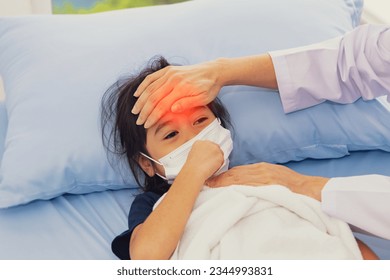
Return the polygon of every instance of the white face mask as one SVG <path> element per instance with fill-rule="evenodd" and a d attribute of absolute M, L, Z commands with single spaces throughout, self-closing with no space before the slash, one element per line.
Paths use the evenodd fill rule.
<path fill-rule="evenodd" d="M 200 132 L 193 138 L 158 160 L 158 161 L 150 157 L 143 153 L 141 153 L 142 155 L 156 163 L 163 166 L 165 171 L 165 177 L 157 173 L 155 174 L 172 184 L 173 181 L 177 176 L 186 162 L 189 153 L 194 142 L 198 140 L 207 140 L 215 143 L 219 145 L 224 154 L 224 163 L 220 168 L 214 175 L 214 176 L 219 174 L 228 170 L 229 160 L 228 158 L 233 148 L 233 143 L 230 131 L 222 127 L 218 118 L 212 122 Z"/>

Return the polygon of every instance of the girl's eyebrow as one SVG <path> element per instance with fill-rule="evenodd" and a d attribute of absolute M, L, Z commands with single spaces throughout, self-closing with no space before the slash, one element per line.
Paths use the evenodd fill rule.
<path fill-rule="evenodd" d="M 158 125 L 154 133 L 154 135 L 158 135 L 157 134 L 159 131 L 160 130 L 164 127 L 168 125 L 173 121 L 170 120 L 168 120 Z"/>
<path fill-rule="evenodd" d="M 169 120 L 166 120 L 166 121 L 159 124 L 154 132 L 154 135 L 158 135 L 156 134 L 164 127 L 172 123 L 173 122 L 170 118 Z M 196 107 L 191 110 L 190 109 L 189 115 L 193 115 L 200 112 L 201 114 L 207 107 L 205 106 L 198 106 L 200 107 Z"/>

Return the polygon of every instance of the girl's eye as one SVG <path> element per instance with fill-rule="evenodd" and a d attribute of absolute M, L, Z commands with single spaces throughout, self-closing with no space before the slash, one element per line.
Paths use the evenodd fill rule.
<path fill-rule="evenodd" d="M 202 117 L 200 118 L 194 122 L 194 125 L 197 125 L 202 123 L 208 119 L 207 117 Z"/>
<path fill-rule="evenodd" d="M 165 141 L 167 139 L 170 139 L 176 136 L 178 133 L 177 131 L 174 131 L 170 133 L 164 137 Z"/>

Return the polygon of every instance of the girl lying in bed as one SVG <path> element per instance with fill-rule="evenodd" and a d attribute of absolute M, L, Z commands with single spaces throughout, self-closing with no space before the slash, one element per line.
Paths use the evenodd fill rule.
<path fill-rule="evenodd" d="M 375 254 L 360 241 L 356 242 L 349 228 L 345 223 L 331 218 L 322 213 L 318 202 L 310 198 L 295 194 L 279 184 L 284 182 L 271 182 L 270 186 L 261 188 L 256 180 L 249 182 L 244 178 L 234 178 L 235 185 L 218 188 L 206 188 L 207 180 L 216 176 L 229 176 L 228 166 L 229 162 L 228 158 L 233 146 L 230 132 L 227 128 L 231 127 L 228 113 L 217 99 L 206 106 L 192 109 L 183 113 L 167 113 L 159 122 L 147 129 L 136 124 L 137 118 L 131 111 L 137 99 L 133 95 L 140 84 L 148 75 L 170 64 L 163 58 L 158 58 L 136 76 L 117 82 L 108 90 L 103 99 L 102 112 L 103 141 L 108 151 L 117 155 L 126 161 L 139 185 L 143 187 L 144 193 L 137 196 L 132 204 L 128 218 L 129 229 L 115 238 L 112 244 L 113 252 L 121 259 L 166 259 L 174 258 L 209 259 L 376 259 Z M 293 171 L 280 165 L 280 170 L 287 175 Z M 248 170 L 255 170 L 253 166 L 248 166 Z"/>

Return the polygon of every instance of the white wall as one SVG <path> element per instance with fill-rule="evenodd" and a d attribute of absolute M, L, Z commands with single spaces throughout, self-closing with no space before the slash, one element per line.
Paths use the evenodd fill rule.
<path fill-rule="evenodd" d="M 388 0 L 364 0 L 364 8 L 362 18 L 365 23 L 383 24 L 385 23 L 390 24 L 390 1 Z"/>
<path fill-rule="evenodd" d="M 52 11 L 51 0 L 0 0 L 0 16 L 26 15 L 31 14 L 50 14 Z"/>

